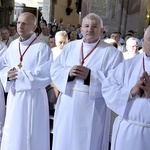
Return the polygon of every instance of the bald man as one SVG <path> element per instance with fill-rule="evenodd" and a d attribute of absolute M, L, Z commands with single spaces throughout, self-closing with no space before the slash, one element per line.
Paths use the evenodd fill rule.
<path fill-rule="evenodd" d="M 1 71 L 3 75 L 2 77 L 2 81 L 5 91 L 8 92 L 7 106 L 6 117 L 4 126 L 4 130 L 2 140 L 1 150 L 49 150 L 49 116 L 48 101 L 46 92 L 45 87 L 51 82 L 49 74 L 50 65 L 51 61 L 50 57 L 51 55 L 51 51 L 45 43 L 38 39 L 35 33 L 36 25 L 36 18 L 32 13 L 26 12 L 20 15 L 17 22 L 17 31 L 20 37 L 12 42 L 7 50 L 6 55 L 4 58 L 3 63 L 5 66 L 0 66 L 5 68 Z"/>

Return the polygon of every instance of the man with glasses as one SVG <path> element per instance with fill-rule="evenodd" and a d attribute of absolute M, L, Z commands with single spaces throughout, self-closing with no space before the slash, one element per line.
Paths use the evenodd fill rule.
<path fill-rule="evenodd" d="M 124 58 L 127 59 L 131 58 L 137 55 L 138 53 L 139 55 L 139 49 L 138 42 L 137 38 L 133 37 L 130 37 L 126 42 L 126 49 L 127 51 L 123 53 Z"/>

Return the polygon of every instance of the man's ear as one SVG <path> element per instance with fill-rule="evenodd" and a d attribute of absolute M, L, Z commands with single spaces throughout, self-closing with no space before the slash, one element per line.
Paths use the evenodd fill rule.
<path fill-rule="evenodd" d="M 101 28 L 100 35 L 102 35 L 104 31 L 104 28 Z"/>
<path fill-rule="evenodd" d="M 37 27 L 37 25 L 33 25 L 32 29 L 34 30 L 32 31 L 35 31 Z"/>

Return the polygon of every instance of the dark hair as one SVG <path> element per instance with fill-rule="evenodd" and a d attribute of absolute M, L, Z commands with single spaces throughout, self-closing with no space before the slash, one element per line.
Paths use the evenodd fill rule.
<path fill-rule="evenodd" d="M 17 24 L 12 24 L 14 23 L 10 24 L 9 23 L 8 27 L 15 27 L 15 30 L 17 26 L 15 25 Z"/>
<path fill-rule="evenodd" d="M 38 25 L 34 32 L 38 34 L 38 36 L 41 32 L 40 26 L 39 28 Z"/>
<path fill-rule="evenodd" d="M 46 19 L 45 21 L 44 19 L 40 21 L 40 25 L 41 23 L 45 23 L 46 27 L 47 25 Z"/>
<path fill-rule="evenodd" d="M 56 36 L 54 35 L 50 35 L 49 38 L 54 38 Z"/>
<path fill-rule="evenodd" d="M 129 30 L 128 33 L 134 34 L 134 31 L 133 30 Z"/>

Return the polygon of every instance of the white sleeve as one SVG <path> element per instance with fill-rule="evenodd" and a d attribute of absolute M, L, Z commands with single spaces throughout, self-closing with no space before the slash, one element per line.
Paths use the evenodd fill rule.
<path fill-rule="evenodd" d="M 125 85 L 124 82 L 125 73 L 126 71 L 124 63 L 121 63 L 118 67 L 113 70 L 110 71 L 108 77 L 105 79 L 104 80 L 102 86 L 102 93 L 104 97 L 106 103 L 108 107 L 112 110 L 117 114 L 123 117 L 125 112 L 125 111 L 128 101 L 131 88 L 131 87 Z"/>

